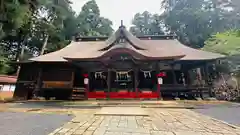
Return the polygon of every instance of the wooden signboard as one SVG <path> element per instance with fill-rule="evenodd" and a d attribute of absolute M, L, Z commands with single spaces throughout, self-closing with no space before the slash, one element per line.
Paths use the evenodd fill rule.
<path fill-rule="evenodd" d="M 44 81 L 43 84 L 43 88 L 71 88 L 72 82 L 70 81 Z"/>

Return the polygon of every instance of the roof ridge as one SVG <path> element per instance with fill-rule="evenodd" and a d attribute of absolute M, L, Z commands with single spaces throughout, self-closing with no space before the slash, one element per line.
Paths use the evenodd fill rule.
<path fill-rule="evenodd" d="M 138 38 L 133 35 L 128 31 L 126 29 L 124 26 L 120 26 L 118 30 L 111 36 L 104 42 L 106 42 L 106 46 L 98 51 L 101 51 L 108 50 L 115 45 L 115 43 L 120 41 L 122 38 L 124 41 L 125 42 L 126 41 L 130 43 L 135 49 L 140 50 L 146 50 L 146 49 L 143 45 L 144 43 Z"/>

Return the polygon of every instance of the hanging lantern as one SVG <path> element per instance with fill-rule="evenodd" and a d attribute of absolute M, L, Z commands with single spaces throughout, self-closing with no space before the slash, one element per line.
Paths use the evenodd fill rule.
<path fill-rule="evenodd" d="M 166 73 L 165 72 L 161 72 L 157 74 L 157 77 L 165 77 L 166 75 Z"/>
<path fill-rule="evenodd" d="M 89 75 L 87 74 L 83 74 L 84 79 L 85 78 L 88 78 Z"/>

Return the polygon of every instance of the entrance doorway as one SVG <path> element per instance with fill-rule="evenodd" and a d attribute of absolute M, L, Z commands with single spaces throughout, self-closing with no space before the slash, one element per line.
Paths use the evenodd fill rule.
<path fill-rule="evenodd" d="M 109 98 L 116 99 L 123 99 L 132 98 L 136 98 L 136 95 L 134 87 L 134 72 L 131 70 L 123 70 L 119 71 L 112 71 L 111 74 L 111 88 L 109 94 Z"/>
<path fill-rule="evenodd" d="M 112 79 L 111 82 L 111 92 L 119 92 L 121 91 L 134 92 L 134 75 L 133 71 L 129 70 L 130 71 L 112 71 L 111 74 Z"/>

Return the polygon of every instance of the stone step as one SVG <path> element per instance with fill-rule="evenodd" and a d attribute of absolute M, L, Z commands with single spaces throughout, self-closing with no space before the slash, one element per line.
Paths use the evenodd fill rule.
<path fill-rule="evenodd" d="M 85 90 L 83 89 L 74 89 L 73 92 L 85 92 Z"/>
<path fill-rule="evenodd" d="M 142 105 L 98 105 L 101 107 L 140 107 Z"/>

